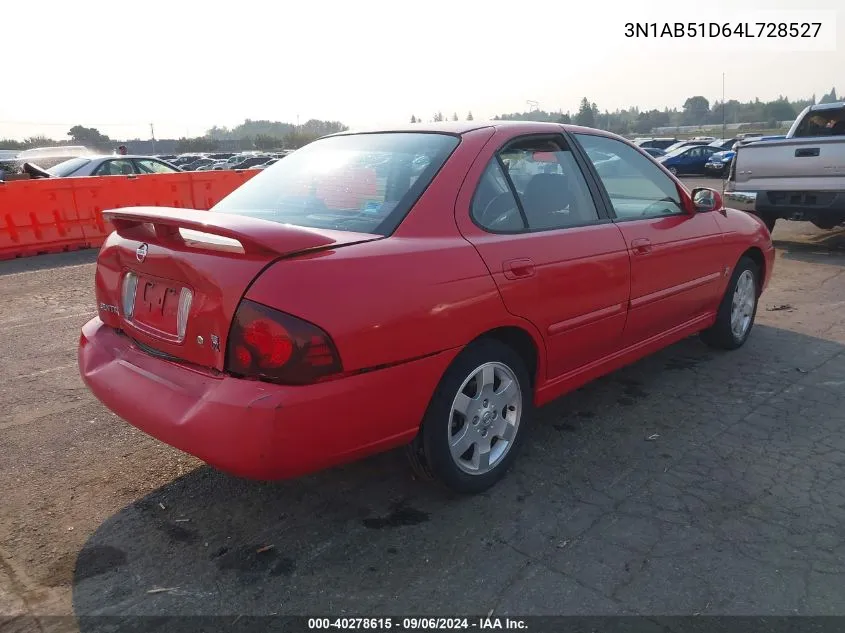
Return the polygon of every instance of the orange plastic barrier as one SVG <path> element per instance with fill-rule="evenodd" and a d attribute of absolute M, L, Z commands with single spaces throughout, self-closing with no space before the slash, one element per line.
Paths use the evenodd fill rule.
<path fill-rule="evenodd" d="M 136 176 L 115 176 L 25 180 L 0 183 L 0 260 L 43 253 L 98 247 L 114 228 L 101 217 L 104 210 L 133 206 L 166 206 L 207 210 L 260 170 L 245 170 L 238 172 L 225 171 L 193 172 Z"/>
<path fill-rule="evenodd" d="M 68 179 L 56 180 L 48 187 L 43 187 L 39 181 L 16 181 L 0 186 L 0 259 L 78 249 L 87 247 L 81 222 L 74 202 L 73 187 Z"/>

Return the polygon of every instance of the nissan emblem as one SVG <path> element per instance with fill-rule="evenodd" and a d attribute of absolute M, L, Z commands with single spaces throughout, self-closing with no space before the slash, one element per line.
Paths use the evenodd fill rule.
<path fill-rule="evenodd" d="M 145 242 L 137 248 L 136 253 L 136 257 L 139 262 L 143 262 L 148 254 L 148 246 Z"/>

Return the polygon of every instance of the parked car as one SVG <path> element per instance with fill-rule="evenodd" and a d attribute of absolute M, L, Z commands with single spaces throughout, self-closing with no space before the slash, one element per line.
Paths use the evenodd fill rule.
<path fill-rule="evenodd" d="M 52 178 L 150 174 L 167 173 L 175 173 L 181 171 L 178 167 L 151 156 L 135 155 L 101 155 L 72 158 L 46 169 L 32 163 L 25 164 L 22 170 L 34 178 Z"/>
<path fill-rule="evenodd" d="M 193 171 L 197 170 L 200 166 L 209 166 L 214 164 L 215 162 L 213 159 L 204 157 L 188 163 L 181 166 L 184 171 Z"/>
<path fill-rule="evenodd" d="M 656 158 L 656 157 L 665 156 L 667 152 L 664 150 L 654 147 L 641 147 L 644 151 L 650 155 Z"/>
<path fill-rule="evenodd" d="M 707 160 L 704 167 L 707 175 L 715 177 L 726 177 L 735 153 L 733 150 L 728 150 L 724 151 L 715 151 Z"/>
<path fill-rule="evenodd" d="M 710 141 L 706 140 L 694 139 L 679 141 L 663 149 L 668 153 L 672 153 L 678 150 L 686 147 L 695 146 L 705 146 L 710 144 Z"/>
<path fill-rule="evenodd" d="M 725 139 L 719 139 L 715 140 L 708 144 L 709 147 L 714 147 L 717 151 L 724 150 L 731 150 L 738 140 L 738 138 L 727 138 Z"/>
<path fill-rule="evenodd" d="M 175 165 L 181 167 L 206 157 L 200 154 L 184 154 L 186 155 L 181 155 L 169 162 Z"/>
<path fill-rule="evenodd" d="M 727 195 L 740 207 L 759 216 L 772 231 L 779 219 L 807 221 L 822 229 L 830 229 L 845 223 L 845 102 L 809 106 L 801 112 L 784 138 L 777 140 L 758 140 L 738 146 L 726 187 Z"/>
<path fill-rule="evenodd" d="M 717 151 L 716 149 L 707 145 L 691 145 L 677 149 L 662 156 L 657 159 L 661 164 L 674 174 L 702 174 L 706 173 L 705 166 L 711 155 Z"/>
<path fill-rule="evenodd" d="M 96 317 L 83 326 L 78 351 L 79 372 L 90 390 L 111 410 L 141 430 L 232 474 L 258 479 L 289 478 L 404 445 L 416 469 L 463 493 L 480 493 L 501 478 L 517 456 L 536 407 L 694 333 L 716 349 L 739 349 L 752 331 L 758 300 L 771 277 L 775 254 L 769 233 L 756 217 L 723 207 L 720 192 L 700 187 L 691 191 L 628 141 L 606 132 L 550 123 L 496 121 L 414 125 L 366 133 L 345 132 L 319 139 L 254 176 L 208 211 L 150 207 L 109 210 L 102 215 L 116 227 L 101 246 L 96 265 Z M 626 165 L 621 177 L 600 174 L 587 156 L 601 153 Z M 377 154 L 391 162 L 386 182 L 377 182 L 362 160 Z M 534 175 L 516 188 L 503 165 L 522 166 Z M 423 169 L 411 179 L 408 166 L 416 161 Z M 187 249 L 173 235 L 191 236 Z"/>
<path fill-rule="evenodd" d="M 663 149 L 664 150 L 678 142 L 677 138 L 642 138 L 633 140 L 635 144 L 644 149 L 651 148 Z"/>
<path fill-rule="evenodd" d="M 255 168 L 260 169 L 265 169 L 271 166 L 280 160 L 279 158 L 271 158 L 265 162 L 256 166 Z"/>
<path fill-rule="evenodd" d="M 257 155 L 246 158 L 246 159 L 235 164 L 233 168 L 238 170 L 245 169 L 251 169 L 265 163 L 273 157 L 265 155 Z"/>

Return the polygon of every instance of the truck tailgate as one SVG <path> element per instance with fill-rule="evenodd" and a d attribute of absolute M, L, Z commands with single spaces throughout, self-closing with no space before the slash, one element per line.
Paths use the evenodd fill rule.
<path fill-rule="evenodd" d="M 836 137 L 798 138 L 755 143 L 737 148 L 734 186 L 736 191 L 845 191 L 845 136 Z"/>

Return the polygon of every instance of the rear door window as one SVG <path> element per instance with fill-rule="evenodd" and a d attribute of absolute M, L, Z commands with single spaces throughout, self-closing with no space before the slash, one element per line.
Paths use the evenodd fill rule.
<path fill-rule="evenodd" d="M 121 175 L 131 175 L 136 173 L 136 172 L 131 160 L 125 159 L 118 159 L 114 160 L 109 160 L 105 161 L 94 171 L 93 175 L 98 176 Z"/>
<path fill-rule="evenodd" d="M 598 213 L 582 172 L 570 150 L 558 138 L 527 138 L 513 141 L 499 151 L 487 167 L 474 197 L 471 213 L 474 220 L 481 227 L 494 232 L 504 232 L 550 230 L 583 225 L 599 221 Z"/>

